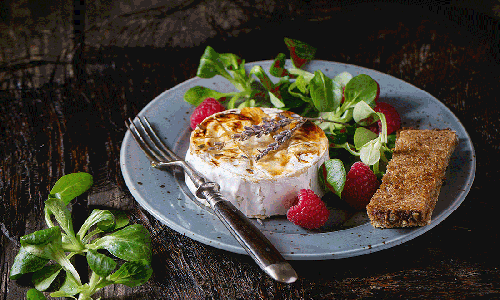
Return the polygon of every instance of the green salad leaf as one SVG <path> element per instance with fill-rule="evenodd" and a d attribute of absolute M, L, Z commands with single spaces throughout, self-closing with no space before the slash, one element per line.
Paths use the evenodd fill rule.
<path fill-rule="evenodd" d="M 46 300 L 46 298 L 43 293 L 42 293 L 36 289 L 32 288 L 33 289 L 28 290 L 27 295 L 27 300 Z"/>
<path fill-rule="evenodd" d="M 329 159 L 321 166 L 320 171 L 322 173 L 320 177 L 326 187 L 340 197 L 346 180 L 346 171 L 343 162 L 339 159 Z"/>
<path fill-rule="evenodd" d="M 308 44 L 301 41 L 289 38 L 285 38 L 285 43 L 288 48 L 290 52 L 291 58 L 295 68 L 300 68 L 310 61 L 315 57 L 316 51 L 317 49 Z"/>
<path fill-rule="evenodd" d="M 143 259 L 147 261 L 151 261 L 151 253 L 149 233 L 141 224 L 135 224 L 126 227 L 118 231 L 98 239 L 88 245 L 93 249 L 105 249 L 117 257 L 127 261 L 135 261 Z"/>
<path fill-rule="evenodd" d="M 328 77 L 320 70 L 316 70 L 313 77 L 309 83 L 309 87 L 312 101 L 314 105 L 318 111 L 330 111 L 334 109 L 338 103 L 335 103 L 333 93 L 333 83 L 332 79 Z"/>
<path fill-rule="evenodd" d="M 104 278 L 111 274 L 115 270 L 117 263 L 111 258 L 94 250 L 89 249 L 86 256 L 90 269 L 98 275 Z"/>
<path fill-rule="evenodd" d="M 130 287 L 133 287 L 144 284 L 149 279 L 152 274 L 152 270 L 149 263 L 142 261 L 135 261 L 127 262 L 120 267 L 117 271 L 109 276 L 109 281 L 116 283 L 123 284 Z"/>
<path fill-rule="evenodd" d="M 224 93 L 218 92 L 212 89 L 201 86 L 195 86 L 187 91 L 184 95 L 184 100 L 189 103 L 195 106 L 196 106 L 200 105 L 203 101 L 204 99 L 209 98 L 219 99 L 227 97 L 231 97 L 236 95 L 238 94 L 234 92 L 228 93 Z"/>
<path fill-rule="evenodd" d="M 49 265 L 33 273 L 32 280 L 34 284 L 36 289 L 40 291 L 44 291 L 48 289 L 59 274 L 62 269 L 62 265 Z"/>
<path fill-rule="evenodd" d="M 271 75 L 277 77 L 282 77 L 289 76 L 291 75 L 285 67 L 286 59 L 286 54 L 282 53 L 279 53 L 275 59 L 272 65 L 269 70 Z"/>
<path fill-rule="evenodd" d="M 73 173 L 62 176 L 55 184 L 51 190 L 50 195 L 64 202 L 65 205 L 69 204 L 69 202 L 89 189 L 93 183 L 93 178 L 90 174 L 82 172 L 77 173 Z"/>
<path fill-rule="evenodd" d="M 9 278 L 13 280 L 18 279 L 24 274 L 35 272 L 43 268 L 50 260 L 50 259 L 40 257 L 32 254 L 23 247 L 21 247 L 15 258 L 11 268 Z"/>

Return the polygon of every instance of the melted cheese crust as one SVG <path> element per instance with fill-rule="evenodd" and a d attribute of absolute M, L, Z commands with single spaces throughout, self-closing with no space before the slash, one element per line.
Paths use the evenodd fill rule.
<path fill-rule="evenodd" d="M 245 214 L 250 217 L 264 218 L 275 215 L 284 215 L 295 200 L 297 194 L 300 189 L 311 189 L 321 197 L 324 193 L 318 181 L 318 169 L 325 160 L 329 159 L 328 152 L 328 141 L 322 129 L 308 121 L 295 131 L 291 138 L 276 150 L 269 153 L 257 161 L 255 157 L 271 143 L 275 141 L 273 136 L 279 133 L 282 129 L 269 135 L 263 135 L 259 138 L 252 137 L 244 141 L 240 141 L 232 138 L 234 134 L 241 133 L 246 127 L 261 124 L 264 118 L 275 119 L 279 112 L 290 118 L 294 113 L 273 108 L 264 108 L 252 107 L 239 110 L 229 110 L 215 114 L 205 119 L 191 134 L 190 147 L 187 152 L 185 160 L 195 169 L 207 179 L 218 183 L 221 187 L 221 193 Z M 191 191 L 195 191 L 194 185 L 186 175 L 186 182 Z M 285 128 L 294 127 L 295 122 Z"/>

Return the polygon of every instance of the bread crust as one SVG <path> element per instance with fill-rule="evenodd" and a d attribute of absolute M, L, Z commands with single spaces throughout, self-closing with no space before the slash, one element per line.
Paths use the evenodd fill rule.
<path fill-rule="evenodd" d="M 458 142 L 456 133 L 449 129 L 432 129 L 428 130 L 402 129 L 398 133 L 392 158 L 387 167 L 387 173 L 383 176 L 381 185 L 367 206 L 367 213 L 373 227 L 386 228 L 424 226 L 431 222 L 431 216 L 439 196 L 440 190 L 450 158 Z"/>

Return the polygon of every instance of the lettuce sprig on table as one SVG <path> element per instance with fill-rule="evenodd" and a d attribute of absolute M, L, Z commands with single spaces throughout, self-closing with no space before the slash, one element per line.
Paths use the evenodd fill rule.
<path fill-rule="evenodd" d="M 285 37 L 285 43 L 289 51 L 292 67 L 286 67 L 286 54 L 279 52 L 269 70 L 269 74 L 280 79 L 274 83 L 261 66 L 255 65 L 247 75 L 245 68 L 245 61 L 234 54 L 226 53 L 218 53 L 208 45 L 201 58 L 197 76 L 203 78 L 210 78 L 219 75 L 231 82 L 238 91 L 225 94 L 203 86 L 196 86 L 187 91 L 184 96 L 185 101 L 196 106 L 209 96 L 218 100 L 229 99 L 225 104 L 227 109 L 239 108 L 251 106 L 272 107 L 292 111 L 304 117 L 319 118 L 316 122 L 325 132 L 330 142 L 330 153 L 335 153 L 337 149 L 343 149 L 372 168 L 375 174 L 380 177 L 384 174 L 386 165 L 391 154 L 390 148 L 394 138 L 387 135 L 387 125 L 384 114 L 373 111 L 380 93 L 379 83 L 365 73 L 354 76 L 347 72 L 342 72 L 333 78 L 328 77 L 320 69 L 310 72 L 302 68 L 315 57 L 316 49 L 309 44 Z M 325 167 L 327 181 L 333 186 L 337 186 L 335 193 L 340 196 L 346 178 L 344 165 L 349 164 L 346 159 L 333 158 Z M 379 120 L 382 126 L 380 134 L 373 133 L 366 127 Z"/>
<path fill-rule="evenodd" d="M 32 278 L 35 288 L 28 291 L 27 300 L 47 299 L 41 292 L 58 287 L 57 291 L 50 293 L 50 297 L 68 297 L 81 300 L 90 300 L 92 295 L 105 286 L 113 284 L 123 284 L 130 287 L 134 287 L 147 282 L 152 274 L 151 261 L 151 242 L 149 232 L 140 224 L 128 225 L 128 219 L 123 212 L 118 211 L 94 209 L 79 230 L 75 232 L 70 211 L 67 206 L 73 199 L 88 190 L 93 182 L 92 175 L 85 173 L 73 173 L 61 177 L 55 184 L 45 202 L 45 221 L 48 228 L 25 235 L 20 238 L 21 247 L 13 262 L 9 276 L 13 280 L 20 278 L 24 274 L 33 273 Z M 76 255 L 84 255 L 91 271 L 90 279 L 85 284 L 71 260 Z M 56 278 L 62 278 L 62 284 L 58 284 Z M 112 257 L 105 254 L 110 253 Z"/>

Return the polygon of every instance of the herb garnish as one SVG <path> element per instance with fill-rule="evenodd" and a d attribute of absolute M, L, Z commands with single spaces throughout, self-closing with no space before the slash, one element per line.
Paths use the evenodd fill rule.
<path fill-rule="evenodd" d="M 278 118 L 272 121 L 265 120 L 263 125 L 264 131 L 269 132 L 273 132 L 292 123 L 292 121 L 296 122 L 295 126 L 290 129 L 285 129 L 273 136 L 274 142 L 271 143 L 263 150 L 258 149 L 259 153 L 254 160 L 259 161 L 263 156 L 267 155 L 271 151 L 276 150 L 292 137 L 293 133 L 301 127 L 308 119 L 301 117 L 297 115 L 297 116 L 291 118 L 287 118 L 281 114 L 278 114 Z M 259 133 L 257 133 L 257 137 L 261 136 L 259 131 Z"/>
<path fill-rule="evenodd" d="M 243 132 L 233 135 L 232 138 L 240 141 L 244 141 L 248 139 L 253 136 L 259 138 L 263 135 L 267 135 L 280 129 L 288 125 L 293 121 L 299 118 L 287 118 L 281 114 L 277 114 L 277 118 L 273 119 L 264 118 L 261 125 L 245 126 Z"/>
<path fill-rule="evenodd" d="M 245 71 L 245 61 L 234 54 L 219 54 L 212 47 L 207 47 L 201 59 L 197 74 L 200 78 L 211 78 L 217 75 L 223 76 L 235 86 L 238 92 L 221 93 L 206 87 L 196 86 L 187 91 L 184 96 L 185 101 L 197 106 L 207 97 L 218 99 L 229 97 L 229 102 L 225 103 L 227 109 L 240 108 L 252 106 L 267 107 L 274 107 L 284 110 L 292 110 L 302 117 L 315 119 L 317 125 L 323 129 L 331 142 L 330 149 L 344 149 L 371 167 L 377 176 L 381 177 L 385 171 L 385 167 L 391 152 L 388 142 L 394 140 L 387 135 L 387 126 L 384 114 L 373 111 L 380 93 L 379 83 L 365 73 L 354 76 L 347 72 L 343 72 L 331 79 L 320 70 L 316 70 L 312 73 L 301 68 L 315 57 L 316 49 L 308 44 L 297 40 L 286 38 L 284 40 L 290 54 L 292 66 L 286 68 L 286 54 L 278 53 L 268 73 L 280 79 L 276 83 L 271 80 L 261 66 L 253 66 L 247 75 Z M 242 138 L 262 134 L 265 123 L 246 128 L 236 138 Z M 329 172 L 345 172 L 345 168 L 339 166 L 339 160 L 325 165 Z M 365 127 L 379 120 L 383 126 L 379 135 L 373 133 Z M 275 150 L 280 146 L 280 141 L 274 141 L 256 157 L 259 159 L 271 150 Z M 345 180 L 345 173 L 340 176 L 328 176 L 340 181 Z M 344 182 L 339 182 L 334 185 L 341 189 Z"/>
<path fill-rule="evenodd" d="M 70 297 L 76 299 L 75 295 L 79 294 L 79 300 L 93 299 L 90 297 L 100 289 L 111 284 L 122 284 L 132 287 L 140 285 L 148 281 L 152 274 L 150 236 L 148 231 L 140 224 L 128 225 L 128 219 L 123 212 L 115 211 L 94 209 L 76 234 L 74 230 L 70 211 L 67 207 L 71 200 L 88 190 L 93 182 L 92 175 L 85 173 L 73 173 L 61 177 L 53 187 L 45 203 L 45 220 L 48 228 L 31 233 L 20 238 L 21 247 L 10 270 L 10 279 L 14 280 L 28 273 L 33 273 L 32 280 L 36 289 L 30 289 L 27 294 L 27 300 L 47 299 L 40 291 L 45 291 L 55 284 L 56 277 L 63 273 L 63 282 L 57 291 L 50 293 L 50 297 Z M 88 283 L 83 283 L 71 260 L 74 255 L 84 255 L 92 272 Z M 126 261 L 115 271 L 118 265 L 116 260 L 99 251 L 106 250 L 114 256 Z M 50 260 L 56 264 L 48 264 Z"/>
<path fill-rule="evenodd" d="M 253 136 L 259 138 L 263 135 L 267 135 L 285 127 L 295 122 L 296 123 L 294 127 L 290 129 L 285 129 L 276 134 L 273 138 L 276 141 L 271 143 L 263 150 L 256 149 L 260 152 L 255 158 L 256 161 L 260 160 L 263 156 L 267 155 L 271 151 L 276 150 L 292 137 L 293 133 L 297 130 L 307 121 L 312 121 L 329 122 L 321 118 L 307 118 L 294 114 L 290 119 L 278 112 L 276 119 L 263 118 L 262 124 L 249 126 L 245 126 L 243 131 L 241 133 L 233 134 L 232 138 L 242 142 Z M 336 123 L 335 121 L 330 121 Z"/>

